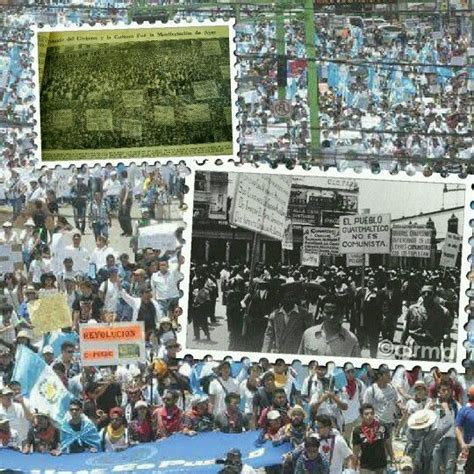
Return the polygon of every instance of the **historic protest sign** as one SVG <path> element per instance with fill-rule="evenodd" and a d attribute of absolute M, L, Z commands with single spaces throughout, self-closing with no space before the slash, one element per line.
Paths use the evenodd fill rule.
<path fill-rule="evenodd" d="M 125 364 L 140 362 L 145 362 L 145 343 L 144 322 L 116 322 L 118 323 L 106 324 L 107 323 L 90 325 L 86 324 L 81 324 L 79 328 L 81 356 L 82 362 L 84 366 L 103 366 Z"/>
<path fill-rule="evenodd" d="M 93 155 L 96 159 L 154 157 L 181 157 L 215 155 L 232 155 L 234 151 L 234 124 L 228 120 L 228 109 L 232 107 L 234 90 L 231 85 L 234 60 L 229 46 L 233 33 L 231 22 L 222 20 L 190 23 L 185 25 L 167 24 L 135 27 L 123 25 L 119 28 L 96 28 L 87 30 L 74 28 L 51 29 L 43 28 L 36 36 L 38 48 L 38 75 L 37 92 L 40 97 L 41 158 L 46 161 L 88 159 Z M 179 66 L 182 89 L 177 94 L 173 86 L 172 66 Z M 127 57 L 128 70 L 140 72 L 129 74 L 114 67 Z M 65 98 L 60 104 L 51 99 L 57 95 L 59 81 Z M 89 88 L 91 67 L 94 71 L 96 87 Z M 158 85 L 153 77 L 160 77 Z"/>
<path fill-rule="evenodd" d="M 403 227 L 393 227 L 392 232 L 391 255 L 399 257 L 406 257 L 431 258 L 431 243 L 432 231 L 431 229 L 409 226 Z"/>
<path fill-rule="evenodd" d="M 143 227 L 139 229 L 138 244 L 138 248 L 142 249 L 147 248 L 159 249 L 163 252 L 168 251 L 175 251 L 178 246 L 178 244 L 175 233 L 179 226 L 184 226 L 184 223 L 179 224 L 173 223 L 161 223 L 159 224 Z"/>
<path fill-rule="evenodd" d="M 448 232 L 443 246 L 442 251 L 440 262 L 440 266 L 449 267 L 456 267 L 457 259 L 460 248 L 462 241 L 462 236 L 460 235 Z"/>
<path fill-rule="evenodd" d="M 341 216 L 339 220 L 340 235 L 339 248 L 341 254 L 353 253 L 354 254 L 381 254 L 390 253 L 390 225 L 391 219 L 390 214 L 359 214 L 357 215 Z"/>
<path fill-rule="evenodd" d="M 293 226 L 291 220 L 286 220 L 285 225 L 285 229 L 282 242 L 282 249 L 287 250 L 293 250 Z"/>
<path fill-rule="evenodd" d="M 23 268 L 23 263 L 22 256 L 21 245 L 11 244 L 0 244 L 0 274 L 4 273 L 13 272 L 18 269 Z"/>
<path fill-rule="evenodd" d="M 42 295 L 38 299 L 31 302 L 27 305 L 33 329 L 33 335 L 38 336 L 48 332 L 72 326 L 72 315 L 67 300 L 66 294 L 56 292 Z"/>
<path fill-rule="evenodd" d="M 303 255 L 307 261 L 309 255 L 339 255 L 339 229 L 335 228 L 311 227 L 307 227 L 303 229 Z"/>
<path fill-rule="evenodd" d="M 291 186 L 291 178 L 286 176 L 267 175 L 249 174 L 244 177 L 238 174 L 236 178 L 235 194 L 232 205 L 230 221 L 234 225 L 280 240 L 283 238 L 286 218 Z"/>
<path fill-rule="evenodd" d="M 346 254 L 346 263 L 347 267 L 363 266 L 364 264 L 364 255 L 362 254 Z"/>

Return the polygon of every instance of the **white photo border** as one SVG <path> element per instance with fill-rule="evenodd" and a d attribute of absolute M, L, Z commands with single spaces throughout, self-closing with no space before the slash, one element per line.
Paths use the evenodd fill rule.
<path fill-rule="evenodd" d="M 192 160 L 203 159 L 211 159 L 215 162 L 231 160 L 238 160 L 239 148 L 239 132 L 237 84 L 236 80 L 237 74 L 237 66 L 235 17 L 230 17 L 226 19 L 202 20 L 173 20 L 166 22 L 144 22 L 140 24 L 136 22 L 126 23 L 122 22 L 92 25 L 87 23 L 80 25 L 65 26 L 59 23 L 55 26 L 46 25 L 41 27 L 37 24 L 31 25 L 33 36 L 31 40 L 33 46 L 32 51 L 33 84 L 34 100 L 33 105 L 35 109 L 33 116 L 34 120 L 33 130 L 36 134 L 35 142 L 36 146 L 34 156 L 37 162 L 37 166 L 57 166 L 67 167 L 73 164 L 79 166 L 83 164 L 92 165 L 97 164 L 106 164 L 107 162 L 129 164 L 139 161 L 157 160 L 159 159 L 176 162 L 184 160 L 188 166 Z M 232 155 L 213 155 L 209 158 L 204 155 L 188 156 L 153 156 L 126 158 L 109 158 L 99 159 L 95 158 L 75 160 L 73 162 L 66 160 L 42 160 L 41 122 L 40 99 L 39 68 L 39 48 L 38 33 L 68 32 L 82 32 L 103 30 L 104 31 L 134 29 L 146 29 L 196 27 L 212 27 L 224 26 L 228 28 L 229 38 L 229 54 L 231 97 L 232 129 Z M 91 155 L 95 154 L 91 149 Z"/>
<path fill-rule="evenodd" d="M 465 327 L 469 319 L 469 315 L 465 308 L 469 305 L 469 298 L 466 293 L 469 288 L 468 274 L 471 269 L 469 258 L 471 251 L 470 239 L 474 233 L 470 223 L 474 216 L 474 212 L 471 207 L 474 185 L 474 176 L 469 176 L 461 180 L 456 174 L 444 178 L 438 175 L 426 177 L 419 173 L 414 176 L 410 176 L 406 173 L 391 174 L 387 171 L 382 171 L 376 175 L 367 169 L 357 172 L 353 170 L 346 170 L 342 172 L 332 169 L 321 171 L 318 167 L 314 167 L 310 170 L 304 170 L 300 165 L 291 170 L 280 165 L 276 170 L 266 166 L 257 167 L 250 164 L 236 165 L 231 162 L 225 162 L 216 167 L 210 159 L 202 162 L 198 165 L 191 166 L 192 174 L 189 178 L 189 199 L 187 203 L 191 210 L 187 221 L 186 236 L 192 235 L 193 230 L 194 188 L 196 171 L 239 173 L 250 173 L 285 176 L 336 178 L 348 178 L 360 180 L 387 181 L 412 183 L 451 184 L 465 186 L 464 205 L 464 222 L 459 224 L 463 240 L 461 257 L 459 302 L 458 313 L 458 328 L 456 350 L 456 360 L 451 362 L 395 359 L 363 358 L 350 359 L 346 356 L 340 357 L 274 353 L 233 351 L 229 350 L 197 349 L 192 347 L 187 347 L 187 335 L 188 327 L 180 332 L 179 342 L 183 348 L 183 355 L 192 355 L 194 359 L 204 360 L 210 356 L 213 360 L 220 361 L 230 357 L 235 360 L 249 359 L 253 362 L 257 362 L 262 358 L 267 358 L 270 363 L 274 363 L 278 359 L 283 359 L 288 364 L 298 361 L 305 365 L 312 361 L 317 360 L 320 365 L 332 363 L 341 368 L 350 361 L 358 368 L 367 363 L 374 367 L 384 365 L 393 370 L 401 366 L 408 370 L 418 367 L 428 372 L 436 367 L 445 372 L 454 369 L 461 373 L 466 372 L 462 362 L 468 356 L 465 344 L 467 337 Z M 182 285 L 186 292 L 189 292 L 190 275 L 188 271 Z M 191 261 L 192 240 L 190 245 L 186 246 L 186 262 Z M 182 307 L 187 319 L 189 305 L 189 298 L 185 298 Z"/>

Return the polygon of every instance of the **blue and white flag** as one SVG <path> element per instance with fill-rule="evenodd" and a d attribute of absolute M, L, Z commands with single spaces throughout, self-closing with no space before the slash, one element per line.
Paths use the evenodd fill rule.
<path fill-rule="evenodd" d="M 43 413 L 47 413 L 52 419 L 61 423 L 69 407 L 69 403 L 74 397 L 66 388 L 61 380 L 53 370 L 40 356 L 24 345 L 18 345 L 16 355 L 16 360 L 12 377 L 12 380 L 18 381 L 21 384 L 24 395 L 29 398 L 31 407 Z"/>

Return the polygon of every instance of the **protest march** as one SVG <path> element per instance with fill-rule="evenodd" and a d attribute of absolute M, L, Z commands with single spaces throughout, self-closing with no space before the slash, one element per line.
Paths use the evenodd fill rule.
<path fill-rule="evenodd" d="M 462 296 L 460 223 L 464 218 L 464 187 L 452 186 L 457 191 L 447 200 L 444 184 L 432 184 L 429 190 L 421 190 L 416 182 L 384 182 L 350 178 L 303 177 L 296 174 L 235 173 L 197 171 L 195 181 L 192 260 L 189 300 L 188 346 L 197 349 L 215 348 L 241 352 L 347 357 L 424 360 L 451 362 L 456 360 L 459 305 Z M 401 199 L 405 194 L 412 198 L 409 203 Z M 228 211 L 219 213 L 224 202 Z"/>
<path fill-rule="evenodd" d="M 472 179 L 472 8 L 466 0 L 379 3 L 369 0 L 154 0 L 34 1 L 0 0 L 0 465 L 0 473 L 43 474 L 169 473 L 320 474 L 474 474 L 474 327 L 466 315 L 473 306 L 470 202 Z M 46 157 L 63 163 L 41 168 Z"/>

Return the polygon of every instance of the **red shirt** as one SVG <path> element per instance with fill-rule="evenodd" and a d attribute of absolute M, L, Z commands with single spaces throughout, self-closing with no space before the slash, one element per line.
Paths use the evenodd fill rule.
<path fill-rule="evenodd" d="M 157 437 L 166 437 L 174 433 L 181 431 L 182 427 L 182 412 L 176 405 L 170 409 L 163 407 L 158 408 L 153 412 L 153 417 L 156 422 L 156 431 Z"/>

